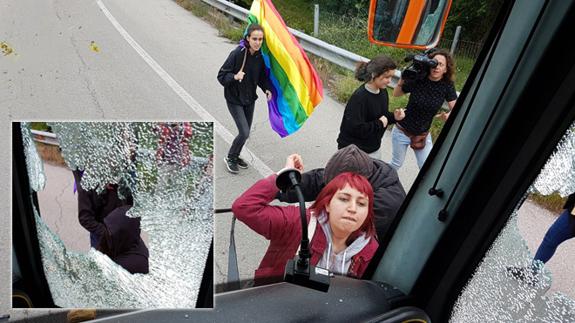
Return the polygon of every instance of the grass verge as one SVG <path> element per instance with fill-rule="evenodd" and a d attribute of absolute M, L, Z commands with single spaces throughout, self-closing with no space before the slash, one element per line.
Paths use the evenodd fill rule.
<path fill-rule="evenodd" d="M 220 36 L 230 39 L 232 41 L 238 41 L 243 37 L 243 32 L 247 25 L 247 23 L 237 23 L 231 18 L 223 14 L 216 9 L 206 4 L 199 0 L 175 0 L 177 4 L 178 4 L 195 15 L 207 21 L 218 30 Z"/>
<path fill-rule="evenodd" d="M 543 207 L 548 210 L 553 212 L 557 214 L 561 213 L 563 209 L 562 208 L 568 198 L 562 198 L 558 193 L 554 193 L 550 195 L 542 195 L 537 193 L 533 193 L 529 194 L 528 198 L 532 201 Z"/>

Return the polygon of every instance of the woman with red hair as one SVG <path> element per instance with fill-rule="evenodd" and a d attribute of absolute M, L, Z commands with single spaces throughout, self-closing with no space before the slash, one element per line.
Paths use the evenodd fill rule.
<path fill-rule="evenodd" d="M 322 189 L 313 205 L 306 210 L 309 234 L 314 234 L 310 240 L 311 264 L 326 269 L 335 274 L 361 278 L 378 247 L 374 225 L 373 202 L 373 192 L 370 182 L 364 177 L 355 173 L 346 172 L 338 175 Z M 299 206 L 270 206 L 279 190 L 275 185 L 276 175 L 274 174 L 257 182 L 234 202 L 232 208 L 234 215 L 252 229 L 271 242 L 255 274 L 255 285 L 281 281 L 287 261 L 294 258 L 301 240 L 301 224 Z M 295 153 L 287 158 L 286 168 L 295 168 L 303 172 L 301 157 Z"/>

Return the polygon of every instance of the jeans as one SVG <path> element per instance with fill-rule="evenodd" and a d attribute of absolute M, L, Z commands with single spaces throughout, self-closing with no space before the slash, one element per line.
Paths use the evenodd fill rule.
<path fill-rule="evenodd" d="M 238 158 L 243 147 L 249 136 L 250 131 L 253 118 L 255 102 L 244 106 L 230 103 L 226 101 L 228 109 L 234 120 L 238 129 L 238 135 L 234 140 L 232 144 L 228 153 L 228 157 L 233 158 Z"/>
<path fill-rule="evenodd" d="M 560 244 L 567 240 L 575 237 L 575 216 L 571 215 L 570 210 L 564 210 L 561 214 L 549 228 L 535 255 L 534 260 L 538 260 L 545 263 L 551 258 Z"/>
<path fill-rule="evenodd" d="M 394 126 L 392 130 L 392 146 L 393 150 L 392 157 L 390 164 L 395 170 L 399 170 L 399 169 L 403 164 L 407 150 L 410 144 L 410 139 L 403 131 L 399 130 L 397 126 Z M 433 146 L 430 133 L 426 138 L 426 143 L 424 148 L 419 150 L 414 150 L 415 155 L 417 160 L 418 167 L 421 169 Z"/>

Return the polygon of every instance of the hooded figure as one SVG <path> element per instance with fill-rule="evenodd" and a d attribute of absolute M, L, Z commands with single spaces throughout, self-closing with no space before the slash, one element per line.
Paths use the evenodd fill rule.
<path fill-rule="evenodd" d="M 405 191 L 399 179 L 396 171 L 386 163 L 380 160 L 372 158 L 366 153 L 352 143 L 336 152 L 330 159 L 324 169 L 320 168 L 303 173 L 300 186 L 303 194 L 306 201 L 314 201 L 321 190 L 327 183 L 339 174 L 345 172 L 354 172 L 366 177 L 373 187 L 374 195 L 374 206 L 375 224 L 378 240 L 381 242 L 386 234 L 391 222 L 394 218 L 406 195 Z M 294 189 L 287 192 L 280 192 L 277 197 L 282 202 L 294 203 L 298 201 Z"/>
<path fill-rule="evenodd" d="M 148 259 L 149 255 L 148 249 L 140 236 L 140 219 L 126 216 L 126 212 L 130 209 L 130 205 L 115 208 L 104 220 L 107 231 L 100 243 L 98 250 L 107 255 L 115 262 L 131 273 L 148 273 L 149 269 Z"/>
<path fill-rule="evenodd" d="M 75 181 L 75 186 L 78 196 L 78 218 L 81 225 L 90 232 L 90 246 L 96 248 L 100 242 L 101 238 L 105 233 L 106 229 L 104 223 L 104 218 L 115 209 L 121 206 L 128 205 L 132 205 L 133 201 L 130 192 L 124 189 L 122 192 L 126 199 L 121 199 L 118 194 L 119 186 L 110 184 L 101 192 L 94 190 L 85 190 L 81 184 L 82 180 L 83 171 L 74 169 L 73 173 Z"/>

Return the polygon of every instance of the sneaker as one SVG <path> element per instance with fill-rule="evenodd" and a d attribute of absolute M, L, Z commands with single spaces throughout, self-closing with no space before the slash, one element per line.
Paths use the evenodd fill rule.
<path fill-rule="evenodd" d="M 241 168 L 243 169 L 247 169 L 248 167 L 248 163 L 240 157 L 239 157 L 235 160 L 237 161 L 237 165 Z"/>
<path fill-rule="evenodd" d="M 227 169 L 230 173 L 235 174 L 239 173 L 238 162 L 237 164 L 237 159 L 233 158 L 226 157 L 224 158 L 226 165 Z"/>

